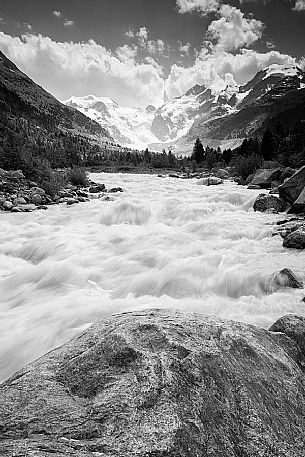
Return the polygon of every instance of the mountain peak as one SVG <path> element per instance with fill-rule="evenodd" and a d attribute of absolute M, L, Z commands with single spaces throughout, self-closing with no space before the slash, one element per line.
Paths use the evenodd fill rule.
<path fill-rule="evenodd" d="M 265 74 L 264 79 L 271 76 L 282 76 L 286 77 L 291 76 L 298 76 L 298 75 L 303 73 L 303 71 L 296 65 L 290 64 L 292 65 L 275 64 L 271 64 L 271 65 L 264 69 L 263 71 Z"/>

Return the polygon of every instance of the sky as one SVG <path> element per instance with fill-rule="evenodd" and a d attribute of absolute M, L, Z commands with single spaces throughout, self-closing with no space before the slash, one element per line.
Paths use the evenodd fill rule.
<path fill-rule="evenodd" d="M 60 100 L 65 100 L 72 96 L 83 96 L 91 94 L 111 98 L 121 105 L 145 108 L 149 103 L 159 107 L 166 101 L 183 94 L 196 84 L 203 84 L 217 92 L 225 88 L 227 84 L 244 84 L 260 70 L 271 64 L 298 65 L 305 69 L 305 0 L 85 0 L 0 0 L 0 50 L 35 81 Z"/>

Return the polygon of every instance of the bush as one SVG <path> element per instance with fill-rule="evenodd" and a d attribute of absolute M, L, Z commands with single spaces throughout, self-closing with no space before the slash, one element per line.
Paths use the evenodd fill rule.
<path fill-rule="evenodd" d="M 251 174 L 255 173 L 256 170 L 260 168 L 261 164 L 261 157 L 258 155 L 252 154 L 251 156 L 246 157 L 239 156 L 236 163 L 235 168 L 238 175 L 243 177 L 245 179 Z"/>
<path fill-rule="evenodd" d="M 48 177 L 41 181 L 40 186 L 45 190 L 46 194 L 47 194 L 53 197 L 58 193 L 60 189 L 64 187 L 66 183 L 66 178 L 64 174 L 59 172 L 56 172 L 52 171 Z"/>
<path fill-rule="evenodd" d="M 73 167 L 68 173 L 68 179 L 72 184 L 77 186 L 78 185 L 85 186 L 89 185 L 89 183 L 85 169 L 81 167 Z"/>

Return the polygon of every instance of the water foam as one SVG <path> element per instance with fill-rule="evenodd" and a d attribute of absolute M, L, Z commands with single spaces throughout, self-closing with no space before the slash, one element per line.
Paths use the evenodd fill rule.
<path fill-rule="evenodd" d="M 0 347 L 0 372 L 2 380 L 28 362 L 61 344 L 80 332 L 97 319 L 113 313 L 153 307 L 171 307 L 207 313 L 268 327 L 279 316 L 292 311 L 304 315 L 303 290 L 282 289 L 269 286 L 269 275 L 286 267 L 302 275 L 303 266 L 302 253 L 283 249 L 280 237 L 271 237 L 273 223 L 279 216 L 253 213 L 252 206 L 259 191 L 245 189 L 232 183 L 216 186 L 197 186 L 195 180 L 162 179 L 155 176 L 102 174 L 92 176 L 110 187 L 122 186 L 126 192 L 113 195 L 114 201 L 93 200 L 73 207 L 55 206 L 44 212 L 1 215 L 0 274 L 0 314 L 1 324 Z"/>

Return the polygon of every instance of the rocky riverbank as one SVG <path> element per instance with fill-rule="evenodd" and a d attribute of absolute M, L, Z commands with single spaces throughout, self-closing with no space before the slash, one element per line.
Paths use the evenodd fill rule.
<path fill-rule="evenodd" d="M 37 210 L 46 209 L 51 205 L 63 203 L 70 205 L 89 201 L 93 198 L 101 198 L 105 200 L 112 200 L 109 194 L 117 192 L 124 192 L 121 187 L 106 189 L 105 184 L 96 183 L 92 181 L 88 181 L 88 185 L 74 185 L 70 183 L 65 184 L 62 188 L 52 195 L 48 194 L 45 190 L 36 183 L 26 179 L 21 170 L 13 171 L 7 171 L 0 169 L 0 210 L 8 212 L 20 213 L 23 212 L 31 212 Z"/>
<path fill-rule="evenodd" d="M 235 456 L 304 457 L 305 439 L 305 318 L 289 315 L 278 320 L 268 331 L 254 326 L 200 314 L 161 309 L 119 314 L 96 323 L 78 337 L 61 347 L 49 353 L 17 373 L 0 387 L 1 456 L 34 455 L 38 457 L 55 456 L 154 457 Z"/>

